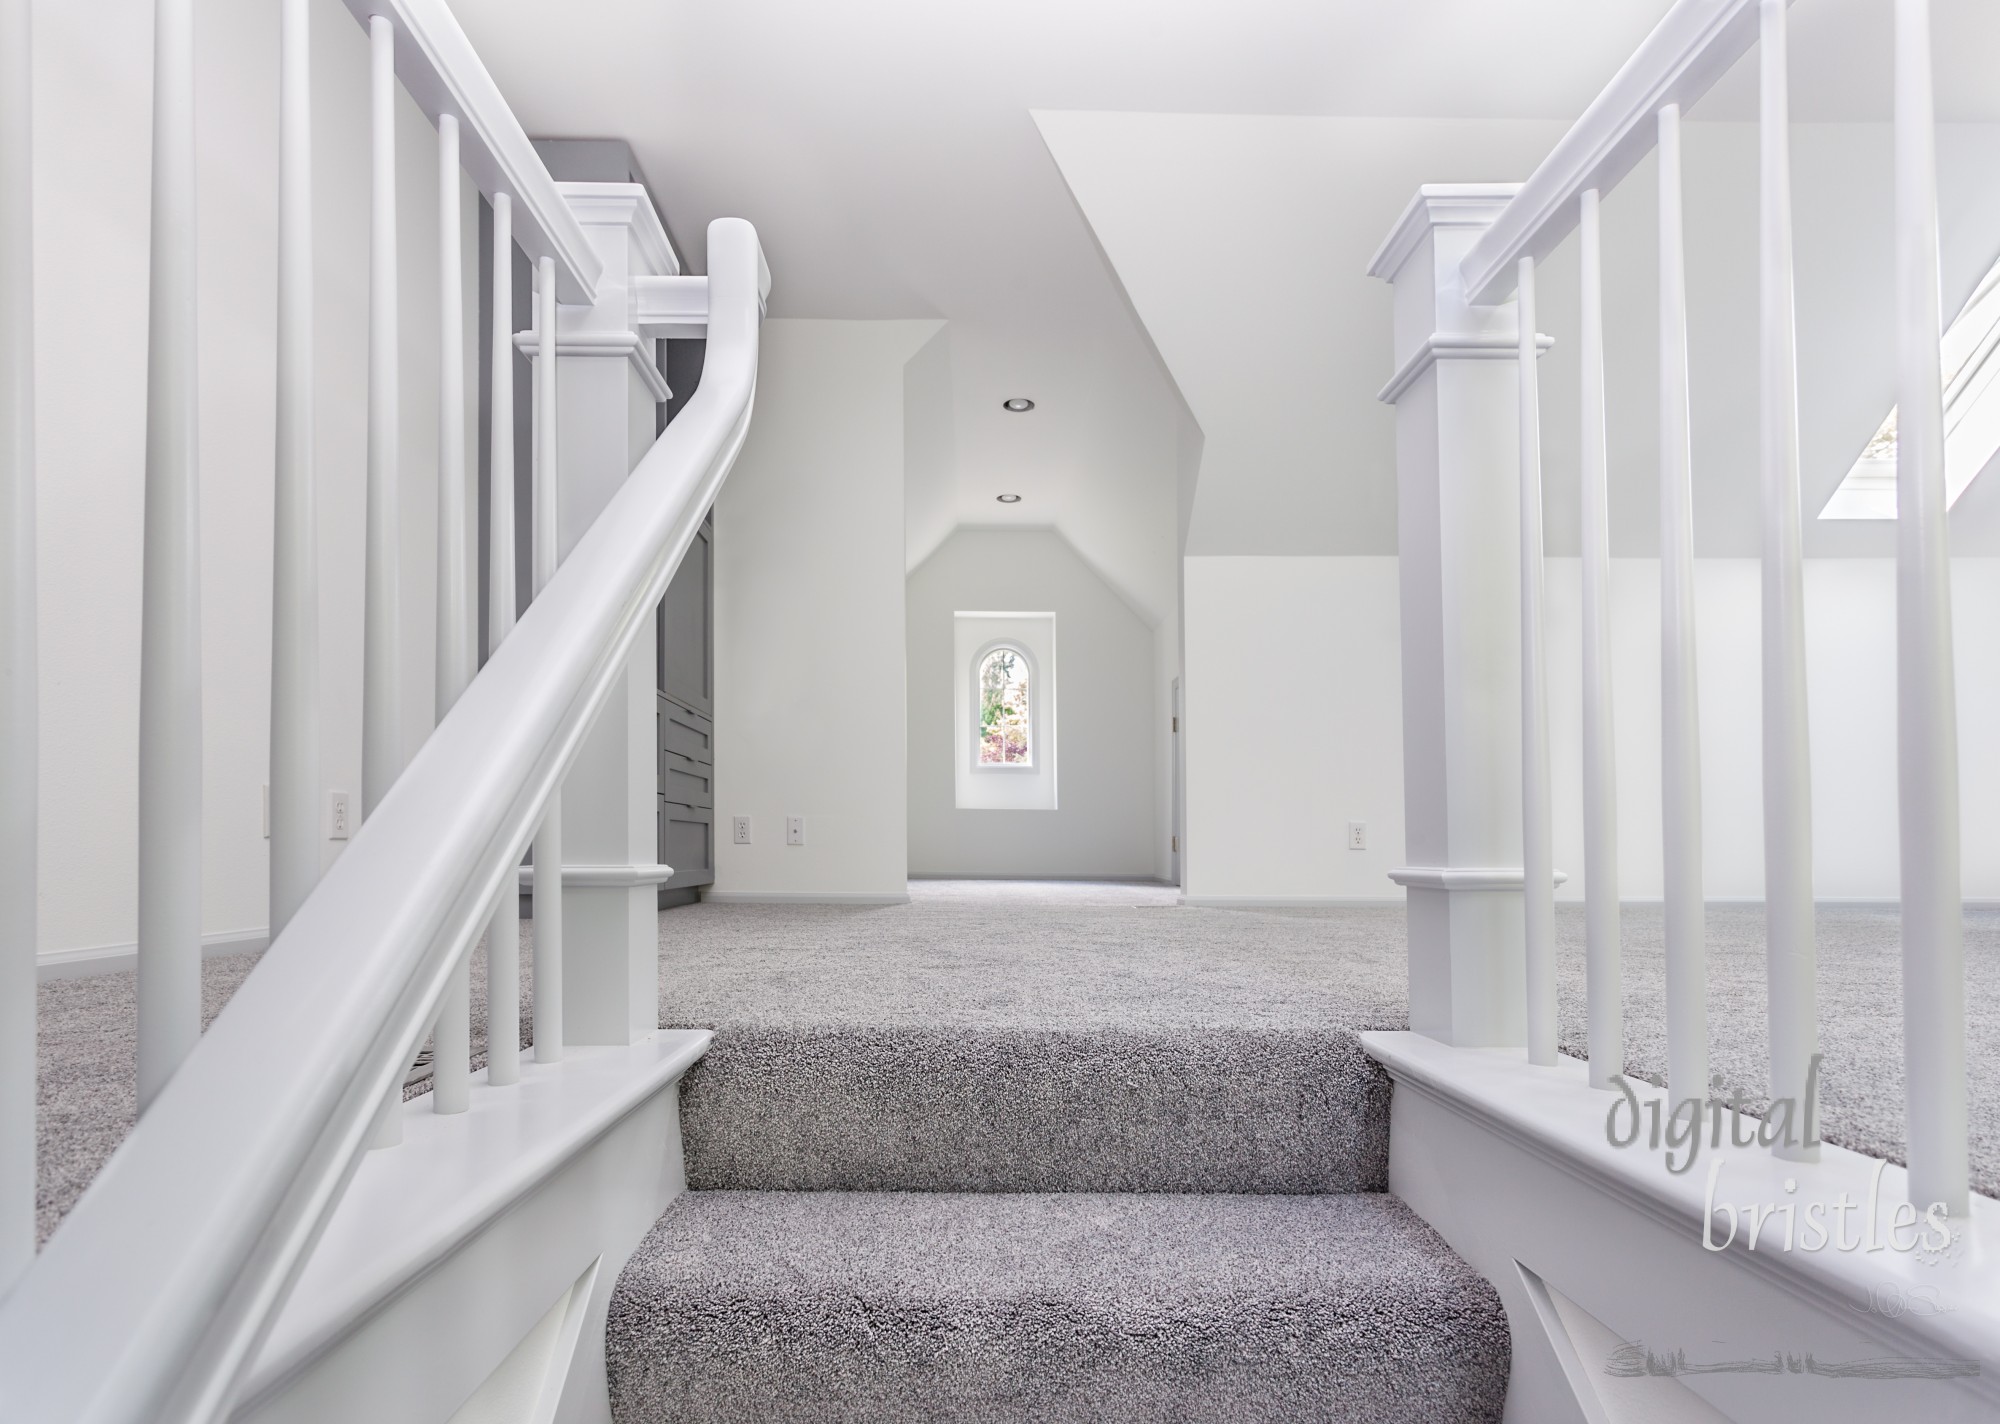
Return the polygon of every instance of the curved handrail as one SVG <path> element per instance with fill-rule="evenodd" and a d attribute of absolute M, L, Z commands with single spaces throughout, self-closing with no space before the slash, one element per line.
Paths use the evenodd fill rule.
<path fill-rule="evenodd" d="M 427 1027 L 452 966 L 471 946 L 524 851 L 547 798 L 571 763 L 743 442 L 753 403 L 765 269 L 754 228 L 738 219 L 710 224 L 708 349 L 699 386 L 250 975 L 0 1309 L 0 1421 L 42 1424 L 204 1424 L 220 1417 L 364 1151 L 371 1122 Z"/>

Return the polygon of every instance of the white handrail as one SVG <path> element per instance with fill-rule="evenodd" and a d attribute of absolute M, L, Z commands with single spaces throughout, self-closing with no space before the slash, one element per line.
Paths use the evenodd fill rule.
<path fill-rule="evenodd" d="M 639 637 L 649 635 L 654 610 L 744 440 L 754 396 L 763 269 L 755 231 L 746 221 L 725 218 L 710 225 L 709 345 L 700 385 L 294 917 L 0 1309 L 0 1421 L 42 1424 L 204 1424 L 219 1417 L 358 1161 L 377 1110 L 429 1022 L 452 967 L 468 949 Z"/>
<path fill-rule="evenodd" d="M 1545 259 L 1578 224 L 1584 191 L 1610 192 L 1656 145 L 1656 114 L 1669 104 L 1686 111 L 1757 42 L 1759 0 L 1678 0 L 1463 258 L 1459 269 L 1468 302 L 1493 305 L 1510 297 L 1520 258 Z"/>
<path fill-rule="evenodd" d="M 344 0 L 365 31 L 377 17 L 389 20 L 394 38 L 394 73 L 417 106 L 434 124 L 443 114 L 455 114 L 461 125 L 461 162 L 484 196 L 506 193 L 514 200 L 515 240 L 533 263 L 546 256 L 556 264 L 558 300 L 572 304 L 592 303 L 603 265 L 526 134 L 444 0 Z"/>

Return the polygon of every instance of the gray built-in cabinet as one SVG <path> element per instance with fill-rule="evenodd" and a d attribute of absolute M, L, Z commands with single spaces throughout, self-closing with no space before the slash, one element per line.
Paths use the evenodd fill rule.
<path fill-rule="evenodd" d="M 660 887 L 660 907 L 689 903 L 698 898 L 697 888 L 714 882 L 713 709 L 713 512 L 695 537 L 662 602 L 657 619 L 658 656 L 657 727 L 658 841 L 660 862 L 673 867 L 676 873 Z"/>

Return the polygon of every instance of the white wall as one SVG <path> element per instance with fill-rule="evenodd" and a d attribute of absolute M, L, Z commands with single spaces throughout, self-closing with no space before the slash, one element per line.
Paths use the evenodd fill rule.
<path fill-rule="evenodd" d="M 101 0 L 101 4 L 35 6 L 35 234 L 42 755 L 40 947 L 45 952 L 130 944 L 135 922 L 139 595 L 144 436 L 152 5 L 145 0 Z M 260 805 L 267 767 L 275 324 L 277 13 L 262 0 L 212 0 L 196 16 L 204 686 L 204 931 L 260 935 L 266 922 L 267 862 Z M 366 36 L 339 0 L 313 0 L 318 308 L 315 340 L 324 784 L 358 793 L 368 205 Z M 402 333 L 404 708 L 409 752 L 432 726 L 437 352 L 436 132 L 407 98 L 399 106 Z M 468 252 L 477 239 L 476 206 L 467 208 Z"/>
<path fill-rule="evenodd" d="M 1186 678 L 1184 689 L 1188 832 L 1183 889 L 1191 901 L 1399 898 L 1386 872 L 1403 860 L 1403 808 L 1397 560 L 1379 556 L 1198 556 L 1186 558 Z M 1347 849 L 1347 822 L 1367 824 L 1368 848 Z"/>
<path fill-rule="evenodd" d="M 907 845 L 904 636 L 904 366 L 938 330 L 939 322 L 774 320 L 764 324 L 756 408 L 747 441 L 717 503 L 715 556 L 717 897 L 899 898 L 906 893 Z M 730 820 L 751 815 L 755 840 L 747 847 L 731 843 Z M 784 817 L 807 817 L 805 846 L 785 845 Z"/>
<path fill-rule="evenodd" d="M 1188 558 L 1188 774 L 1191 851 L 1187 892 L 1192 899 L 1396 898 L 1385 872 L 1404 858 L 1395 559 L 1240 557 Z M 1805 562 L 1816 895 L 1827 900 L 1890 900 L 1898 894 L 1894 563 L 1878 559 L 1813 559 Z M 1759 571 L 1755 559 L 1701 559 L 1696 563 L 1705 891 L 1710 899 L 1760 900 L 1763 888 Z M 1658 563 L 1650 559 L 1613 561 L 1615 703 L 1621 899 L 1658 900 L 1661 890 Z M 2000 622 L 2000 559 L 1956 560 L 1953 564 L 1965 896 L 2000 900 L 2000 738 L 2000 651 L 1989 631 Z M 1551 559 L 1547 587 L 1556 865 L 1571 876 L 1559 898 L 1582 899 L 1580 563 Z M 1344 850 L 1347 820 L 1369 821 L 1369 851 Z"/>
<path fill-rule="evenodd" d="M 1811 559 L 1805 562 L 1815 886 L 1820 899 L 1889 900 L 1898 894 L 1894 564 L 1882 559 Z M 1712 899 L 1760 899 L 1763 892 L 1759 564 L 1752 559 L 1702 559 L 1696 563 L 1705 893 Z M 1620 559 L 1613 562 L 1615 703 L 1621 899 L 1659 899 L 1661 886 L 1658 561 Z M 2000 559 L 1956 560 L 1953 579 L 1960 741 L 1963 886 L 1968 899 L 2000 899 L 2000 742 L 2000 652 L 1989 632 L 2000 618 Z M 1580 686 L 1580 562 L 1551 560 L 1548 585 L 1551 716 L 1557 865 L 1572 875 L 1560 898 L 1583 896 Z"/>
<path fill-rule="evenodd" d="M 909 865 L 912 875 L 1037 876 L 1154 878 L 1161 872 L 1157 848 L 1166 811 L 1157 797 L 1159 732 L 1154 630 L 1054 531 L 960 529 L 910 575 L 908 586 Z M 1046 811 L 958 810 L 954 798 L 954 690 L 963 675 L 953 645 L 956 611 L 1054 611 L 1057 643 L 1061 779 L 1058 809 Z"/>

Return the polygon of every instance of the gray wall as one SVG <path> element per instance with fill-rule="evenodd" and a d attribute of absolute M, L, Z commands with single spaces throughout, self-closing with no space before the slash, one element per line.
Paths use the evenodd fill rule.
<path fill-rule="evenodd" d="M 1057 533 L 1044 530 L 1007 531 L 960 528 L 908 576 L 907 598 L 910 874 L 998 877 L 1153 877 L 1156 872 L 1155 840 L 1168 809 L 1158 801 L 1154 772 L 1157 737 L 1153 630 Z M 957 611 L 1027 611 L 1056 613 L 1058 722 L 1060 745 L 1059 809 L 1052 811 L 956 810 L 951 730 L 954 680 L 953 619 Z"/>

